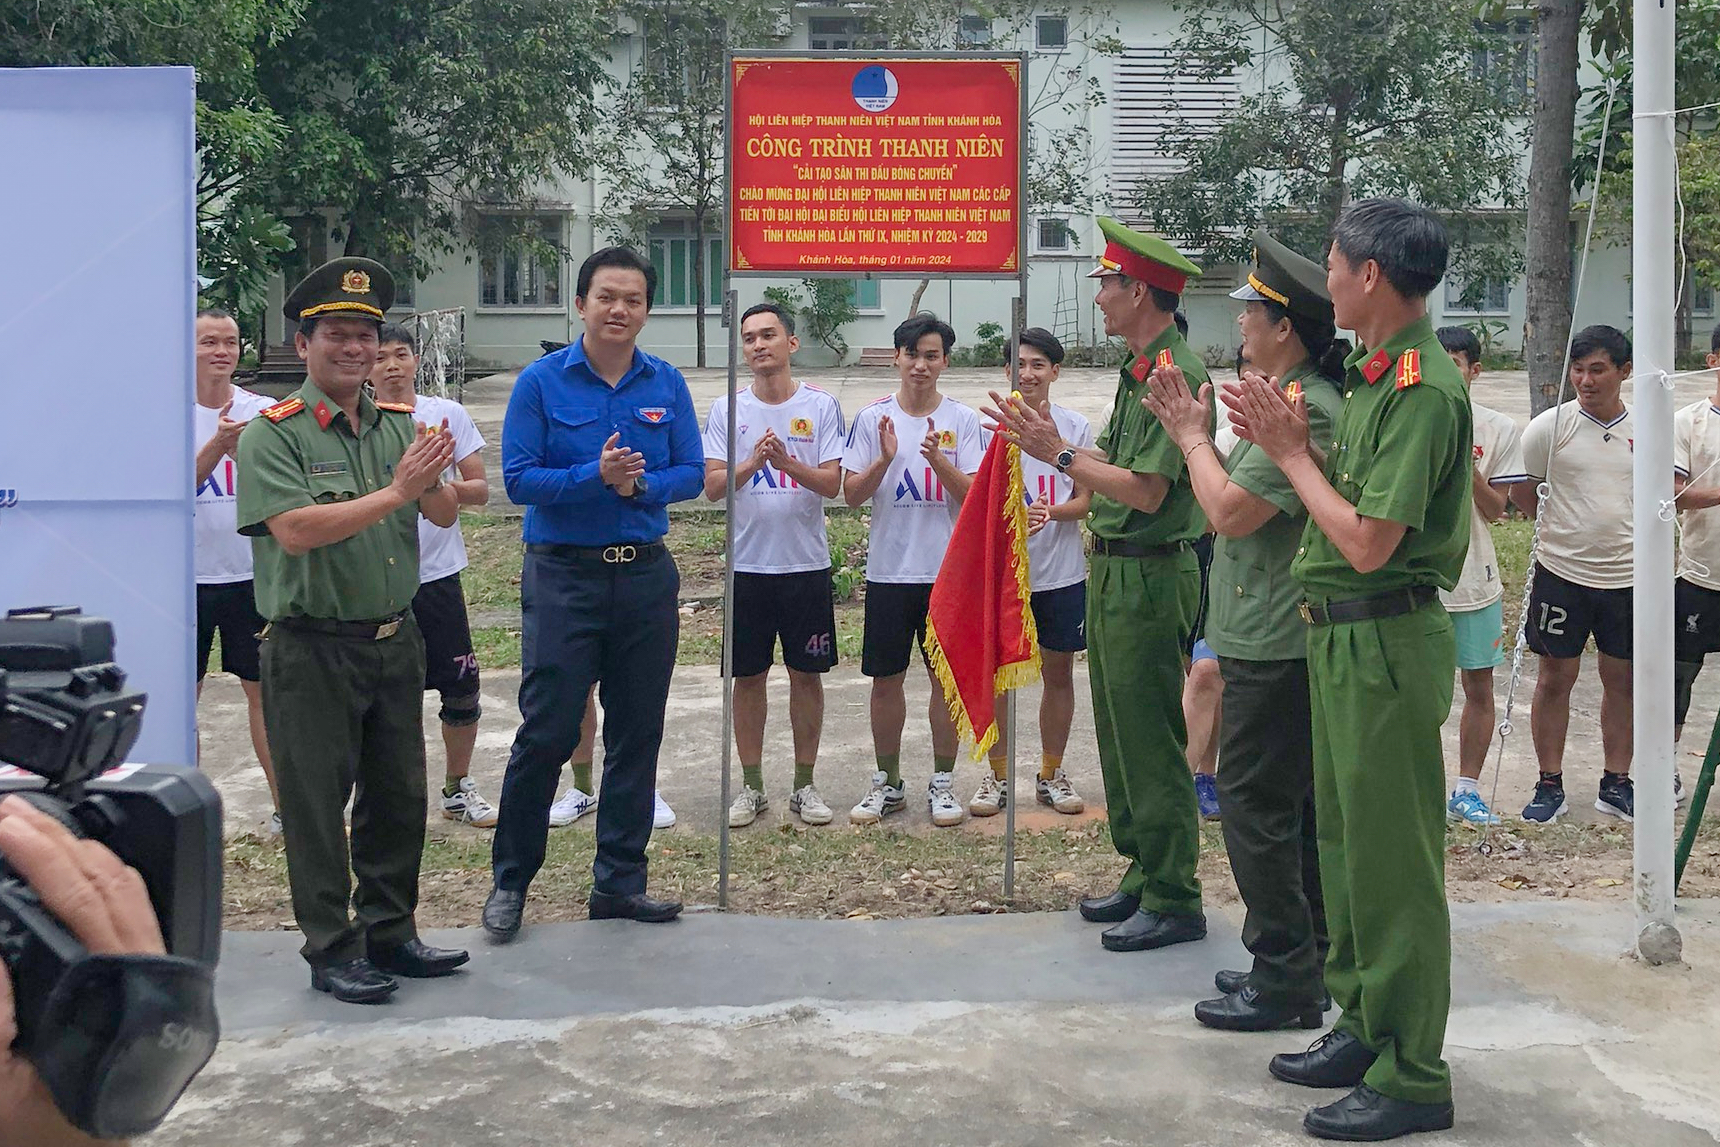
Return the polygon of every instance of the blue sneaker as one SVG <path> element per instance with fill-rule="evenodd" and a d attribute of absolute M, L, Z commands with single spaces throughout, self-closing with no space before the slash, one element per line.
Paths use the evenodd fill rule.
<path fill-rule="evenodd" d="M 1197 773 L 1194 777 L 1199 814 L 1203 820 L 1214 821 L 1220 820 L 1221 816 L 1215 775 Z"/>
<path fill-rule="evenodd" d="M 1502 823 L 1502 818 L 1492 812 L 1478 792 L 1467 792 L 1453 793 L 1448 802 L 1447 811 L 1448 821 L 1484 825 L 1497 825 Z"/>
<path fill-rule="evenodd" d="M 1550 824 L 1569 811 L 1562 783 L 1562 774 L 1556 775 L 1543 775 L 1537 781 L 1532 799 L 1524 808 L 1522 816 L 1525 821 Z"/>

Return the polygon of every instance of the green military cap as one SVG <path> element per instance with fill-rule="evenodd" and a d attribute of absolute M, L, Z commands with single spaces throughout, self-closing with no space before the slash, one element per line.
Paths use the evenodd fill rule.
<path fill-rule="evenodd" d="M 334 316 L 365 318 L 382 322 L 395 297 L 394 276 L 381 264 L 368 258 L 344 257 L 326 263 L 309 273 L 287 296 L 283 309 L 287 319 L 296 323 L 306 319 Z"/>
<path fill-rule="evenodd" d="M 1273 238 L 1263 229 L 1257 229 L 1253 236 L 1255 247 L 1255 266 L 1244 283 L 1229 296 L 1239 300 L 1273 302 L 1298 315 L 1330 322 L 1335 315 L 1328 290 L 1326 270 Z"/>
<path fill-rule="evenodd" d="M 1152 286 L 1178 294 L 1182 292 L 1189 277 L 1199 277 L 1201 269 L 1161 238 L 1132 230 L 1113 218 L 1099 217 L 1098 225 L 1107 242 L 1098 267 L 1089 273 L 1090 278 L 1119 274 L 1143 281 Z"/>

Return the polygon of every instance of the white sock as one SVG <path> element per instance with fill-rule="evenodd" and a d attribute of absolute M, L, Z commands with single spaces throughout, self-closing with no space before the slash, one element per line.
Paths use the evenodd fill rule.
<path fill-rule="evenodd" d="M 1453 796 L 1469 793 L 1479 794 L 1478 780 L 1460 776 L 1456 779 Z"/>

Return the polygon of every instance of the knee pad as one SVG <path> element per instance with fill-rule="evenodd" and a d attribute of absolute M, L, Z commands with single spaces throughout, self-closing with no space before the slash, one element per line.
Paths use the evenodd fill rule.
<path fill-rule="evenodd" d="M 469 726 L 477 723 L 481 716 L 481 701 L 479 693 L 475 692 L 464 696 L 450 697 L 443 695 L 439 718 L 443 724 L 453 727 Z"/>
<path fill-rule="evenodd" d="M 1702 669 L 1701 662 L 1674 661 L 1675 681 L 1675 724 L 1680 726 L 1684 724 L 1691 702 L 1694 681 Z"/>

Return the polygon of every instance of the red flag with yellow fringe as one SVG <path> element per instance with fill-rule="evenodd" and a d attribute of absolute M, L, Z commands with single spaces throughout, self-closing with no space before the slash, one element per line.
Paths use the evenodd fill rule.
<path fill-rule="evenodd" d="M 1003 692 L 1038 680 L 1041 657 L 1031 608 L 1026 506 L 1019 448 L 1000 434 L 994 436 L 962 507 L 930 597 L 924 645 L 958 732 L 973 742 L 975 759 L 982 758 L 999 736 L 994 700 Z"/>

